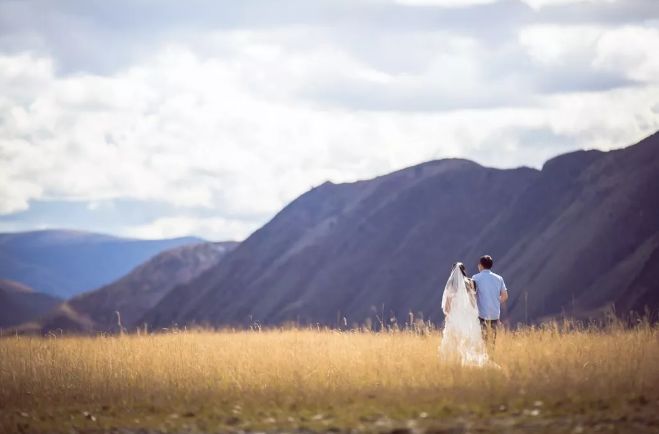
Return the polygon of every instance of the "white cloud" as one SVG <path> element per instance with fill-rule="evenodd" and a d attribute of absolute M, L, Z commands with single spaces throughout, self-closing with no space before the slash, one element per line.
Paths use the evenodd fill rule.
<path fill-rule="evenodd" d="M 29 208 L 29 199 L 40 196 L 42 191 L 38 184 L 26 180 L 18 179 L 9 179 L 6 173 L 0 173 L 0 214 L 7 214 L 25 210 Z"/>
<path fill-rule="evenodd" d="M 602 26 L 590 25 L 574 25 L 570 26 L 551 24 L 541 24 L 523 27 L 519 33 L 519 42 L 528 52 L 532 59 L 542 64 L 555 65 L 563 65 L 575 60 L 592 57 L 595 52 L 598 42 L 605 30 Z"/>
<path fill-rule="evenodd" d="M 589 4 L 596 5 L 600 4 L 613 3 L 620 0 L 521 0 L 527 4 L 534 9 L 539 10 L 546 7 L 559 6 L 567 5 L 572 4 Z"/>
<path fill-rule="evenodd" d="M 629 78 L 643 82 L 659 83 L 659 29 L 655 27 L 626 26 L 619 28 L 615 28 L 603 33 L 597 44 L 597 55 L 593 63 L 598 67 L 616 71 L 626 74 Z"/>
<path fill-rule="evenodd" d="M 31 199 L 43 198 L 88 201 L 123 198 L 170 203 L 181 208 L 204 207 L 217 211 L 219 220 L 239 218 L 248 223 L 231 228 L 255 228 L 296 196 L 327 179 L 338 182 L 370 177 L 433 158 L 464 155 L 491 165 L 541 164 L 553 149 L 535 153 L 511 151 L 530 144 L 508 142 L 508 151 L 491 156 L 478 150 L 488 139 L 517 129 L 544 129 L 573 137 L 577 143 L 601 147 L 626 144 L 657 127 L 657 114 L 648 109 L 659 101 L 656 91 L 627 89 L 619 92 L 549 98 L 536 107 L 502 108 L 440 112 L 370 111 L 330 108 L 298 98 L 295 91 L 323 79 L 323 70 L 332 66 L 347 77 L 416 85 L 411 77 L 380 74 L 332 48 L 315 50 L 311 58 L 262 45 L 258 37 L 239 36 L 247 47 L 242 58 L 201 58 L 183 46 L 167 46 L 153 57 L 109 77 L 82 74 L 61 78 L 54 75 L 48 59 L 22 55 L 0 59 L 14 69 L 41 71 L 13 98 L 4 97 L 3 104 L 9 120 L 1 125 L 2 212 L 7 213 L 25 209 Z M 431 88 L 433 75 L 449 73 L 448 95 L 470 91 L 486 92 L 487 76 L 470 77 L 479 69 L 474 60 L 464 56 L 462 67 L 442 61 L 441 53 L 436 63 L 430 63 L 427 84 Z M 167 220 L 136 232 L 175 232 Z M 217 234 L 223 230 L 217 220 L 210 226 L 197 225 Z M 5 89 L 17 75 L 0 83 Z M 459 81 L 460 70 L 465 71 L 465 83 Z M 468 41 L 461 46 L 469 50 Z"/>
<path fill-rule="evenodd" d="M 494 3 L 500 0 L 395 0 L 395 2 L 400 4 L 414 6 L 430 6 L 453 7 L 465 7 L 473 5 L 478 5 Z"/>
<path fill-rule="evenodd" d="M 28 209 L 31 200 L 83 202 L 98 215 L 104 212 L 97 204 L 119 199 L 168 204 L 168 214 L 145 224 L 125 223 L 118 232 L 128 236 L 155 237 L 194 234 L 214 239 L 245 237 L 296 196 L 328 179 L 338 182 L 368 178 L 423 161 L 450 156 L 467 157 L 489 166 L 539 165 L 559 152 L 584 147 L 608 148 L 627 145 L 659 128 L 657 32 L 649 23 L 621 26 L 595 22 L 588 24 L 532 24 L 511 28 L 495 42 L 474 31 L 475 23 L 425 27 L 418 8 L 395 8 L 408 13 L 401 27 L 389 27 L 389 2 L 363 2 L 380 14 L 356 26 L 333 15 L 332 25 L 310 24 L 294 15 L 276 25 L 184 27 L 139 41 L 141 55 L 100 72 L 83 68 L 71 71 L 71 58 L 55 52 L 18 50 L 0 55 L 0 215 Z M 602 86 L 586 93 L 577 79 L 576 88 L 546 93 L 536 82 L 566 70 L 559 80 L 571 82 L 573 69 L 588 81 L 590 73 L 605 73 L 640 82 L 633 86 Z M 456 7 L 490 1 L 418 1 L 404 2 Z M 529 0 L 538 9 L 550 3 Z M 466 11 L 441 10 L 459 17 Z M 447 17 L 429 14 L 428 22 Z M 103 50 L 90 44 L 83 52 Z M 72 25 L 85 19 L 63 20 Z M 83 33 L 95 28 L 87 23 Z"/>
<path fill-rule="evenodd" d="M 192 234 L 204 234 L 205 239 L 213 241 L 238 240 L 244 239 L 249 233 L 255 229 L 252 224 L 248 224 L 238 220 L 231 220 L 220 218 L 201 218 L 193 216 L 177 216 L 175 217 L 166 217 L 160 218 L 148 224 L 127 228 L 121 232 L 123 236 L 142 239 L 158 239 L 180 237 Z"/>
<path fill-rule="evenodd" d="M 453 7 L 465 7 L 475 5 L 482 5 L 500 2 L 503 0 L 395 0 L 396 3 L 417 6 L 430 6 Z M 520 0 L 535 10 L 540 10 L 544 8 L 569 5 L 574 4 L 582 4 L 599 5 L 609 3 L 614 3 L 622 0 Z"/>
<path fill-rule="evenodd" d="M 553 71 L 576 71 L 586 68 L 590 70 L 590 76 L 584 75 L 584 80 L 596 81 L 598 73 L 609 74 L 608 80 L 627 81 L 636 85 L 655 84 L 659 82 L 659 44 L 659 30 L 653 27 L 642 25 L 629 25 L 618 27 L 608 27 L 599 25 L 533 25 L 522 28 L 519 33 L 519 41 L 534 62 L 542 67 L 553 68 Z M 655 97 L 651 89 L 640 91 L 641 95 Z M 576 89 L 576 103 L 580 104 L 579 99 L 584 97 Z M 567 73 L 562 76 L 567 80 L 571 78 Z"/>

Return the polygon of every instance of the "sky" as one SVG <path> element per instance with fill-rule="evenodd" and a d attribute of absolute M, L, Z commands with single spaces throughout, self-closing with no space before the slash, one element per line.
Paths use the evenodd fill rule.
<path fill-rule="evenodd" d="M 468 158 L 488 167 L 537 167 L 555 155 L 579 149 L 611 149 L 630 145 L 659 129 L 659 0 L 273 0 L 101 1 L 0 0 L 0 232 L 55 228 L 79 229 L 138 238 L 158 238 L 194 235 L 210 240 L 241 240 L 268 221 L 291 200 L 328 180 L 339 183 L 369 178 L 429 160 L 453 157 Z"/>

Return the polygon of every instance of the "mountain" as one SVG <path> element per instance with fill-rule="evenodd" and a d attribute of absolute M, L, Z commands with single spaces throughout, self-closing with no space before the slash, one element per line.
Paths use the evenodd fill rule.
<path fill-rule="evenodd" d="M 122 327 L 129 328 L 140 325 L 137 321 L 169 291 L 175 286 L 188 282 L 210 268 L 218 265 L 224 256 L 237 246 L 237 242 L 219 242 L 217 243 L 200 243 L 176 247 L 162 252 L 139 266 L 123 277 L 112 283 L 95 290 L 75 296 L 46 315 L 37 323 L 25 327 L 45 332 L 60 329 L 70 331 L 84 332 L 99 331 L 118 331 L 116 311 L 120 313 Z"/>
<path fill-rule="evenodd" d="M 564 313 L 573 316 L 582 316 L 614 305 L 620 314 L 631 310 L 642 311 L 646 305 L 655 309 L 659 307 L 659 286 L 654 278 L 659 270 L 659 134 L 655 134 L 632 147 L 608 152 L 582 151 L 568 154 L 552 159 L 545 164 L 539 176 L 515 202 L 502 213 L 479 244 L 500 257 L 499 267 L 513 289 L 508 307 L 511 323 Z"/>
<path fill-rule="evenodd" d="M 466 256 L 470 247 L 489 219 L 522 193 L 523 189 L 537 177 L 537 171 L 529 168 L 502 170 L 487 168 L 466 160 L 443 160 L 429 162 L 370 180 L 343 184 L 325 183 L 297 198 L 232 252 L 218 269 L 210 271 L 188 285 L 176 288 L 144 318 L 155 326 L 167 326 L 173 322 L 184 324 L 195 322 L 244 325 L 252 321 L 274 324 L 290 321 L 333 324 L 345 316 L 347 320 L 361 322 L 367 318 L 387 320 L 391 317 L 406 319 L 409 309 L 434 319 L 439 314 L 442 288 L 452 263 Z"/>
<path fill-rule="evenodd" d="M 143 240 L 120 238 L 92 233 L 66 230 L 45 230 L 29 232 L 0 234 L 0 277 L 20 282 L 38 291 L 65 298 L 86 291 L 95 289 L 124 275 L 141 263 L 164 250 L 174 247 L 204 241 L 193 237 L 188 237 L 160 240 Z"/>
<path fill-rule="evenodd" d="M 14 326 L 34 319 L 46 313 L 62 301 L 61 299 L 46 294 L 35 292 L 33 289 L 14 281 L 0 279 L 0 328 L 4 328 Z"/>
<path fill-rule="evenodd" d="M 222 263 L 187 284 L 176 287 L 145 315 L 144 320 L 157 328 L 174 324 L 246 325 L 250 323 L 279 324 L 289 321 L 335 325 L 342 320 L 350 323 L 404 321 L 410 312 L 436 322 L 443 320 L 440 307 L 442 290 L 453 261 L 464 261 L 473 273 L 479 256 L 486 253 L 495 256 L 495 270 L 505 277 L 511 295 L 503 317 L 510 322 L 533 321 L 559 314 L 589 315 L 615 303 L 619 310 L 640 309 L 646 304 L 659 307 L 655 277 L 659 271 L 659 137 L 656 133 L 634 146 L 610 152 L 578 151 L 549 160 L 541 170 L 523 168 L 502 170 L 483 167 L 465 160 L 433 161 L 368 180 L 342 184 L 324 183 L 297 198 L 226 257 Z"/>

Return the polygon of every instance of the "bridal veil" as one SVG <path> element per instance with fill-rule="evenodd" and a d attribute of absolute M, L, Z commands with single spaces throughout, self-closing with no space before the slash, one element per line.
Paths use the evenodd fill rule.
<path fill-rule="evenodd" d="M 454 265 L 450 276 L 445 286 L 442 298 L 442 309 L 446 315 L 445 324 L 439 349 L 441 359 L 457 361 L 463 365 L 484 366 L 488 361 L 488 354 L 482 337 L 477 308 L 470 298 L 467 288 L 466 279 L 462 272 L 458 263 Z"/>

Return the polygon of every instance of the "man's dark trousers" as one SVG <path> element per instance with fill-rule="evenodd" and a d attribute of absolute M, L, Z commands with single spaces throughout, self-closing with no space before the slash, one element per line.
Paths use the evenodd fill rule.
<path fill-rule="evenodd" d="M 490 336 L 492 337 L 491 344 L 494 345 L 496 338 L 497 329 L 499 321 L 498 319 L 490 320 L 484 319 L 480 317 L 479 319 L 481 326 L 483 338 L 487 345 L 490 343 Z"/>

